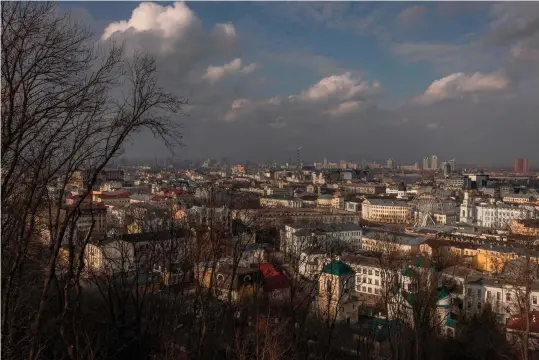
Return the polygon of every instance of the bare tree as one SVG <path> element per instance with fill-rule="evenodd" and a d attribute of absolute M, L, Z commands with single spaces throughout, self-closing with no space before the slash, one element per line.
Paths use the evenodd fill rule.
<path fill-rule="evenodd" d="M 179 124 L 166 115 L 179 112 L 186 101 L 168 93 L 159 87 L 154 59 L 142 53 L 126 56 L 123 46 L 112 43 L 96 47 L 92 41 L 92 34 L 58 11 L 53 3 L 11 2 L 2 5 L 2 186 L 2 336 L 6 351 L 14 350 L 26 352 L 31 359 L 41 357 L 49 325 L 59 325 L 64 343 L 64 353 L 72 358 L 79 358 L 73 326 L 80 302 L 79 278 L 84 262 L 80 261 L 65 275 L 63 289 L 58 286 L 55 271 L 61 247 L 67 242 L 70 249 L 74 249 L 71 238 L 80 207 L 85 197 L 90 193 L 99 173 L 111 159 L 121 153 L 125 143 L 132 135 L 145 129 L 151 131 L 171 147 L 180 142 Z M 88 180 L 80 197 L 66 214 L 60 215 L 67 186 L 76 170 L 90 169 Z M 32 298 L 26 299 L 24 324 L 19 321 L 20 299 L 29 293 L 23 290 L 33 265 L 45 275 L 38 277 L 39 271 L 33 271 Z M 33 250 L 42 227 L 48 230 L 51 241 L 47 251 Z M 71 261 L 82 258 L 85 246 L 92 236 L 90 230 L 69 257 Z M 60 302 L 58 309 L 51 307 L 53 297 Z"/>

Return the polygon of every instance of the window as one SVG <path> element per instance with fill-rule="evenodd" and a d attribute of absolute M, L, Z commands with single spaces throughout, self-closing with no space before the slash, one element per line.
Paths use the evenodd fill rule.
<path fill-rule="evenodd" d="M 477 305 L 477 310 L 481 310 L 481 302 L 478 302 Z"/>
<path fill-rule="evenodd" d="M 380 271 L 376 270 L 375 273 L 376 276 L 380 276 Z"/>
<path fill-rule="evenodd" d="M 473 289 L 469 288 L 467 290 L 467 295 L 470 296 L 471 296 L 472 292 L 472 290 Z"/>
<path fill-rule="evenodd" d="M 370 287 L 368 287 L 368 293 L 372 293 L 372 288 Z"/>
<path fill-rule="evenodd" d="M 481 297 L 481 289 L 478 289 L 477 292 L 477 296 L 480 297 Z"/>
<path fill-rule="evenodd" d="M 492 294 L 491 295 L 491 291 L 487 291 L 486 297 L 488 298 L 486 299 L 490 299 Z"/>
<path fill-rule="evenodd" d="M 368 271 L 368 275 L 372 275 L 372 269 L 369 269 Z"/>
<path fill-rule="evenodd" d="M 368 278 L 368 283 L 371 284 L 372 284 L 372 279 L 370 278 Z"/>
<path fill-rule="evenodd" d="M 511 301 L 511 293 L 507 292 L 509 293 L 506 293 L 506 301 Z"/>
<path fill-rule="evenodd" d="M 532 303 L 533 305 L 537 305 L 537 296 L 532 296 Z"/>
<path fill-rule="evenodd" d="M 471 309 L 472 305 L 472 303 L 471 302 L 467 302 L 467 309 Z"/>
<path fill-rule="evenodd" d="M 379 285 L 379 280 L 376 279 L 375 281 L 375 285 Z"/>
<path fill-rule="evenodd" d="M 376 288 L 374 290 L 375 295 L 376 294 L 380 294 L 380 289 Z"/>
<path fill-rule="evenodd" d="M 366 287 L 364 286 L 362 286 L 361 289 L 362 292 L 366 292 Z"/>
<path fill-rule="evenodd" d="M 362 270 L 363 274 L 367 274 L 367 269 L 363 268 Z"/>
<path fill-rule="evenodd" d="M 367 278 L 365 277 L 363 277 L 363 283 L 366 283 L 367 282 Z"/>

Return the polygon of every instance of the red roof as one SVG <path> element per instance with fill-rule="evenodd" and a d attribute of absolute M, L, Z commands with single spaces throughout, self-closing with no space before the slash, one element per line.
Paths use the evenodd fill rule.
<path fill-rule="evenodd" d="M 264 283 L 263 287 L 265 292 L 271 292 L 276 290 L 283 289 L 290 287 L 290 282 L 288 278 L 278 269 L 274 265 L 270 263 L 262 263 L 258 265 L 258 266 L 264 277 Z"/>
<path fill-rule="evenodd" d="M 99 198 L 104 199 L 112 199 L 129 198 L 131 194 L 128 192 L 119 192 L 117 193 L 102 193 L 98 195 Z"/>
<path fill-rule="evenodd" d="M 509 330 L 518 331 L 524 331 L 526 327 L 526 319 L 524 314 L 520 316 L 516 316 L 511 318 L 507 320 L 506 328 Z M 539 311 L 531 311 L 529 315 L 530 319 L 530 333 L 539 333 Z"/>

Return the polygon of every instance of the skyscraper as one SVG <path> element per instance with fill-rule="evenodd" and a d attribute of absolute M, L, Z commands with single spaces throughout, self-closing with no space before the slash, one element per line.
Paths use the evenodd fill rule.
<path fill-rule="evenodd" d="M 529 168 L 529 164 L 528 159 L 522 158 L 516 158 L 514 161 L 514 172 L 517 173 L 522 173 L 524 174 L 528 172 Z"/>
<path fill-rule="evenodd" d="M 450 159 L 451 171 L 452 172 L 454 172 L 456 169 L 456 159 L 452 159 L 451 161 Z"/>
<path fill-rule="evenodd" d="M 437 170 L 438 168 L 437 157 L 436 155 L 432 155 L 431 158 L 431 169 L 433 170 Z"/>
<path fill-rule="evenodd" d="M 387 161 L 387 168 L 392 169 L 394 168 L 394 160 L 391 158 L 390 157 Z"/>
<path fill-rule="evenodd" d="M 422 168 L 424 170 L 429 170 L 429 159 L 428 157 L 424 157 L 423 159 Z"/>

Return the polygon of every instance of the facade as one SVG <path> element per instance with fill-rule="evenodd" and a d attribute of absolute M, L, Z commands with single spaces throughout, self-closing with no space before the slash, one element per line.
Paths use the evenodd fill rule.
<path fill-rule="evenodd" d="M 376 195 L 385 193 L 386 189 L 386 185 L 373 184 L 351 183 L 343 184 L 343 188 L 350 193 L 354 193 L 368 195 Z"/>
<path fill-rule="evenodd" d="M 353 212 L 357 212 L 361 211 L 361 203 L 359 202 L 347 202 L 349 201 L 345 202 L 345 207 L 343 208 L 347 211 Z"/>
<path fill-rule="evenodd" d="M 482 227 L 502 229 L 509 227 L 512 221 L 516 219 L 527 219 L 535 217 L 535 211 L 531 208 L 527 208 L 520 206 L 510 205 L 498 202 L 498 203 L 491 204 L 483 203 L 475 205 L 474 215 L 476 224 Z"/>
<path fill-rule="evenodd" d="M 532 236 L 539 236 L 539 219 L 532 219 L 516 220 L 516 219 L 511 221 L 510 226 L 511 233 L 519 235 Z"/>
<path fill-rule="evenodd" d="M 431 169 L 433 170 L 437 170 L 438 168 L 438 159 L 436 155 L 432 155 L 431 158 Z"/>
<path fill-rule="evenodd" d="M 171 240 L 169 231 L 163 231 L 159 232 L 151 232 L 131 234 L 126 234 L 119 236 L 115 236 L 98 241 L 92 242 L 86 245 L 84 256 L 87 269 L 97 271 L 109 273 L 120 271 L 128 271 L 135 268 L 138 265 L 144 264 L 147 260 L 147 251 L 149 247 L 154 251 L 166 251 L 166 246 Z M 147 264 L 151 268 L 157 264 Z M 185 239 L 177 239 L 180 241 L 185 241 Z"/>
<path fill-rule="evenodd" d="M 491 277 L 469 277 L 465 283 L 463 289 L 463 310 L 468 318 L 483 311 L 488 303 L 495 314 L 497 321 L 501 324 L 505 324 L 510 317 L 520 314 L 519 305 L 525 300 L 522 299 L 523 291 L 500 279 Z M 532 287 L 529 299 L 531 311 L 535 311 L 539 310 L 539 284 L 535 283 Z"/>
<path fill-rule="evenodd" d="M 367 199 L 362 202 L 362 218 L 369 221 L 389 223 L 409 223 L 411 220 L 411 206 L 405 201 L 391 200 L 375 199 Z"/>
<path fill-rule="evenodd" d="M 82 236 L 84 236 L 92 229 L 91 237 L 96 238 L 101 237 L 105 235 L 107 228 L 107 207 L 102 203 L 81 203 L 80 208 L 80 215 L 77 220 L 76 227 L 77 232 Z M 74 205 L 66 204 L 62 207 L 63 214 L 67 214 L 71 209 L 72 211 Z"/>
<path fill-rule="evenodd" d="M 109 192 L 95 193 L 94 197 L 94 201 L 98 201 L 102 202 L 106 205 L 126 205 L 130 203 L 130 192 L 120 191 L 118 192 Z"/>
<path fill-rule="evenodd" d="M 350 224 L 334 224 L 330 225 L 324 224 L 317 224 L 312 226 L 298 225 L 291 224 L 285 226 L 285 230 L 281 232 L 281 249 L 297 255 L 309 248 L 316 247 L 326 250 L 336 246 L 346 246 L 358 249 L 361 249 L 362 228 L 360 225 Z"/>
<path fill-rule="evenodd" d="M 339 260 L 335 260 L 330 263 L 325 265 L 319 279 L 319 286 L 318 295 L 316 299 L 316 307 L 319 315 L 323 318 L 327 319 L 332 322 L 351 321 L 356 322 L 358 317 L 358 311 L 352 306 L 348 306 L 350 302 L 350 294 L 353 290 L 353 285 L 354 271 L 350 266 Z"/>
<path fill-rule="evenodd" d="M 430 158 L 427 157 L 423 158 L 422 163 L 422 169 L 425 170 L 429 170 L 429 159 Z"/>
<path fill-rule="evenodd" d="M 361 239 L 361 246 L 362 250 L 378 252 L 388 254 L 396 252 L 412 254 L 419 253 L 422 240 L 421 238 L 405 234 L 391 234 L 378 231 L 363 231 Z"/>
<path fill-rule="evenodd" d="M 286 196 L 267 196 L 260 198 L 260 205 L 263 207 L 275 207 L 296 208 L 301 208 L 303 205 L 301 199 Z"/>
<path fill-rule="evenodd" d="M 536 199 L 532 196 L 528 194 L 506 194 L 503 198 L 503 202 L 507 203 L 522 204 L 535 203 Z"/>

